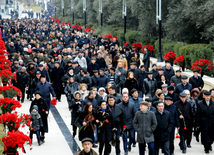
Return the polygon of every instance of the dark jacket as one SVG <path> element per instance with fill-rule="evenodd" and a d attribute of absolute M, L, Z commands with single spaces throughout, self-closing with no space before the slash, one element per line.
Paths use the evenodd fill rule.
<path fill-rule="evenodd" d="M 138 91 L 139 88 L 138 83 L 136 79 L 126 79 L 124 86 L 126 88 L 129 90 L 129 96 L 131 96 L 131 90 L 133 89 L 137 89 Z"/>
<path fill-rule="evenodd" d="M 144 113 L 141 111 L 136 112 L 133 122 L 133 126 L 135 130 L 137 133 L 137 142 L 140 143 L 149 143 L 154 142 L 154 135 L 153 133 L 157 126 L 157 121 L 155 115 L 155 113 L 148 110 Z"/>
<path fill-rule="evenodd" d="M 101 110 L 101 107 L 99 106 L 98 105 L 97 110 L 96 119 L 99 120 L 99 123 L 97 123 L 98 137 L 98 141 L 101 142 L 105 143 L 106 142 L 110 142 L 112 138 L 112 129 L 114 128 L 113 119 L 111 111 L 111 110 L 107 105 L 107 110 L 106 108 L 105 112 Z M 106 123 L 108 122 L 103 122 L 107 119 L 110 122 Z M 102 121 L 103 124 L 101 128 L 100 126 Z"/>
<path fill-rule="evenodd" d="M 76 81 L 79 83 L 85 83 L 88 87 L 88 89 L 89 91 L 92 85 L 92 81 L 90 76 L 89 75 L 81 76 L 81 74 L 78 74 L 76 78 Z"/>
<path fill-rule="evenodd" d="M 89 63 L 87 69 L 90 75 L 90 76 L 94 75 L 94 71 L 97 70 L 101 69 L 100 68 L 98 64 L 96 62 L 95 64 Z"/>
<path fill-rule="evenodd" d="M 137 111 L 134 103 L 128 101 L 128 103 L 124 103 L 123 101 L 118 105 L 122 108 L 123 112 L 123 116 L 125 120 L 125 124 L 127 129 L 133 129 L 133 124 L 132 124 L 134 116 L 135 116 L 136 111 Z"/>
<path fill-rule="evenodd" d="M 81 102 L 81 105 L 83 101 L 81 100 L 83 99 L 77 99 L 76 100 L 75 95 L 78 91 L 77 90 L 74 94 L 74 98 L 70 101 L 68 102 L 69 104 L 69 110 L 72 110 L 72 112 L 71 125 L 75 125 L 74 124 L 76 120 L 80 114 L 81 113 L 78 113 L 79 106 L 82 106 L 78 104 L 75 103 L 77 102 Z"/>
<path fill-rule="evenodd" d="M 139 86 L 139 91 L 140 89 L 143 93 L 144 95 L 144 88 L 143 87 L 144 79 L 148 78 L 147 77 L 147 72 L 146 71 L 144 72 L 141 71 L 139 77 L 139 82 L 138 80 L 139 84 L 138 82 Z"/>
<path fill-rule="evenodd" d="M 156 129 L 154 133 L 155 137 L 155 142 L 164 142 L 169 140 L 170 138 L 170 134 L 173 127 L 173 121 L 171 117 L 170 112 L 169 112 L 165 110 L 162 114 L 158 111 L 155 112 L 156 117 L 157 121 L 157 125 L 158 124 Z"/>
<path fill-rule="evenodd" d="M 76 75 L 72 74 L 74 75 L 69 75 L 71 74 L 67 73 L 63 76 L 62 81 L 65 85 L 66 85 L 68 81 L 68 79 L 69 81 L 71 77 L 73 77 L 75 82 L 76 78 Z"/>
<path fill-rule="evenodd" d="M 100 105 L 103 100 L 103 98 L 97 93 L 95 97 L 96 102 L 97 100 L 97 105 L 100 106 Z"/>
<path fill-rule="evenodd" d="M 48 106 L 46 100 L 45 100 L 42 98 L 38 99 L 40 100 L 34 99 L 31 103 L 29 111 L 31 112 L 34 105 L 37 105 L 38 107 L 38 111 L 41 117 L 43 125 L 43 130 L 46 132 L 48 132 L 48 123 L 47 118 L 48 114 L 47 116 L 46 111 L 50 110 L 48 108 Z"/>
<path fill-rule="evenodd" d="M 100 87 L 104 87 L 104 89 L 109 81 L 109 79 L 106 75 L 102 76 L 98 75 L 97 80 L 97 86 L 98 90 Z"/>
<path fill-rule="evenodd" d="M 192 89 L 201 87 L 201 90 L 204 86 L 204 81 L 203 80 L 199 75 L 196 79 L 193 75 L 189 80 L 189 82 L 192 86 Z M 199 88 L 199 90 L 200 90 L 200 89 Z"/>
<path fill-rule="evenodd" d="M 67 100 L 69 100 L 69 101 L 73 98 L 73 94 L 78 90 L 79 86 L 80 85 L 76 82 L 72 82 L 74 83 L 69 82 L 69 84 L 68 82 L 64 90 L 64 91 L 67 96 Z M 69 92 L 69 96 L 68 94 Z"/>
<path fill-rule="evenodd" d="M 150 54 L 148 50 L 147 50 L 144 55 L 142 62 L 143 62 L 146 69 L 147 70 L 149 68 L 150 64 Z"/>
<path fill-rule="evenodd" d="M 27 86 L 29 86 L 30 82 L 30 78 L 28 73 L 26 72 L 22 73 L 21 71 L 19 72 L 17 72 L 17 81 L 18 87 L 19 89 L 23 89 Z"/>
<path fill-rule="evenodd" d="M 117 93 L 113 94 L 113 95 L 115 99 L 115 104 L 120 104 L 118 103 L 122 102 L 122 96 L 118 93 Z M 107 101 L 108 103 L 108 98 L 110 95 L 110 93 L 107 97 Z"/>
<path fill-rule="evenodd" d="M 119 104 L 114 104 L 114 106 L 110 107 L 112 106 L 109 106 L 111 110 L 114 123 L 113 121 L 113 123 L 116 127 L 120 125 L 121 126 L 125 125 L 125 120 L 123 116 L 123 111 L 121 107 L 122 106 L 117 105 Z"/>
<path fill-rule="evenodd" d="M 132 96 L 129 100 L 129 102 L 130 102 L 134 103 L 137 110 L 138 112 L 140 110 L 140 106 L 139 103 L 143 101 L 143 99 L 139 97 L 136 99 L 135 100 Z"/>
<path fill-rule="evenodd" d="M 97 107 L 97 104 L 98 106 L 96 99 L 91 99 L 87 96 L 85 99 L 84 101 L 83 99 L 82 108 L 83 110 L 85 106 L 88 102 L 91 102 L 93 105 L 93 107 L 96 111 Z"/>
<path fill-rule="evenodd" d="M 31 131 L 39 131 L 42 127 L 43 129 L 43 125 L 42 120 L 40 115 L 37 111 L 35 112 L 31 112 L 30 117 L 31 115 L 32 128 L 34 129 Z"/>
<path fill-rule="evenodd" d="M 53 68 L 52 73 L 52 81 L 54 90 L 62 90 L 63 89 L 62 82 L 62 78 L 64 75 L 64 69 L 61 67 L 55 68 L 57 67 Z"/>
<path fill-rule="evenodd" d="M 188 129 L 192 128 L 192 121 L 193 117 L 192 114 L 192 110 L 191 106 L 189 102 L 185 101 L 185 103 L 184 103 L 180 100 L 174 103 L 174 105 L 175 105 L 177 109 L 178 116 L 178 118 L 181 114 L 182 113 L 183 116 L 185 121 L 186 127 Z M 180 127 L 179 132 L 181 135 L 185 135 L 187 133 L 185 132 L 184 131 L 184 123 L 183 119 L 181 119 L 179 118 Z M 179 110 L 180 110 L 182 112 L 180 113 Z"/>
<path fill-rule="evenodd" d="M 98 58 L 97 56 L 96 61 L 96 62 L 99 66 L 99 68 L 101 68 L 105 69 L 106 65 L 105 59 L 101 57 L 102 58 Z"/>
<path fill-rule="evenodd" d="M 177 85 L 175 89 L 174 93 L 178 94 L 178 95 L 186 89 L 190 91 L 190 93 L 192 89 L 193 89 L 191 84 L 190 83 L 186 83 L 188 84 L 184 87 L 185 86 L 181 83 Z"/>
<path fill-rule="evenodd" d="M 92 85 L 93 87 L 97 87 L 97 79 L 98 75 L 97 78 L 94 74 L 93 76 L 91 76 Z"/>
<path fill-rule="evenodd" d="M 214 107 L 214 102 L 210 99 L 209 103 L 210 103 L 208 107 L 204 98 L 203 100 L 199 102 L 198 107 L 196 118 L 196 126 L 199 127 L 200 127 L 201 134 L 201 138 L 202 144 L 211 143 L 213 143 L 214 139 Z"/>
<path fill-rule="evenodd" d="M 157 88 L 157 83 L 155 79 L 154 78 L 150 79 L 146 78 L 147 79 L 144 79 L 143 87 L 145 92 L 145 95 L 148 95 L 152 98 L 155 94 L 155 92 Z"/>
<path fill-rule="evenodd" d="M 127 72 L 127 77 L 129 72 L 133 72 L 134 74 L 135 79 L 138 81 L 140 77 L 140 73 L 141 71 L 137 68 L 133 69 L 135 70 L 129 69 Z"/>
<path fill-rule="evenodd" d="M 114 84 L 116 88 L 117 93 L 118 92 L 120 87 L 122 86 L 123 82 L 122 76 L 119 76 L 119 75 L 115 73 L 113 76 L 114 76 Z M 111 78 L 111 74 L 108 75 L 109 81 Z"/>
<path fill-rule="evenodd" d="M 181 84 L 181 76 L 177 77 L 179 76 L 175 75 L 171 77 L 170 84 L 174 83 L 175 88 L 180 82 Z"/>
<path fill-rule="evenodd" d="M 43 99 L 44 99 L 48 102 L 46 103 L 50 103 L 51 99 L 50 96 L 50 92 L 54 98 L 56 96 L 53 88 L 50 83 L 46 81 L 44 84 L 40 82 L 37 84 L 37 86 L 36 90 L 40 91 L 41 95 L 42 94 Z"/>
<path fill-rule="evenodd" d="M 36 70 L 41 72 L 41 75 L 45 75 L 46 77 L 46 79 L 49 83 L 50 81 L 48 72 L 44 69 L 41 71 L 38 69 Z"/>
<path fill-rule="evenodd" d="M 172 99 L 173 103 L 174 103 L 179 100 L 179 98 L 178 94 L 172 93 L 171 95 L 168 91 L 168 94 L 165 96 L 170 96 Z"/>
<path fill-rule="evenodd" d="M 165 68 L 164 71 L 164 75 L 165 75 L 167 80 L 170 81 L 172 76 L 176 75 L 175 74 L 173 69 L 168 70 L 168 69 Z"/>
<path fill-rule="evenodd" d="M 175 127 L 180 127 L 179 118 L 178 117 L 177 110 L 175 105 L 172 105 L 168 106 L 166 104 L 164 108 L 165 110 L 170 112 L 173 123 L 173 126 L 170 134 L 170 138 L 173 138 L 174 140 L 175 132 Z"/>

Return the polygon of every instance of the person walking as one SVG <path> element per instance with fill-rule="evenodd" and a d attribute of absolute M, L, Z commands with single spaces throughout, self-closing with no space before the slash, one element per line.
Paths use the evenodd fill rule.
<path fill-rule="evenodd" d="M 136 112 L 133 122 L 133 126 L 135 130 L 137 133 L 137 141 L 139 144 L 139 155 L 143 155 L 145 154 L 145 150 L 146 144 L 148 145 L 149 155 L 154 155 L 154 135 L 153 133 L 157 126 L 157 121 L 154 112 L 148 110 L 148 103 L 147 101 L 143 101 L 139 103 L 140 107 L 140 111 Z"/>

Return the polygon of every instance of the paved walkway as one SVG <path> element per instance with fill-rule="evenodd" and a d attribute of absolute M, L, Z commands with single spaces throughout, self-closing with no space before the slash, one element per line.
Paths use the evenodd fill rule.
<path fill-rule="evenodd" d="M 70 124 L 71 120 L 71 116 L 69 111 L 68 109 L 68 105 L 66 99 L 66 98 L 63 94 L 62 101 L 63 102 L 58 102 L 56 106 L 56 111 L 50 112 L 48 119 L 49 127 L 49 133 L 46 134 L 45 143 L 40 146 L 39 147 L 36 139 L 36 135 L 34 135 L 33 142 L 33 148 L 30 152 L 30 148 L 26 145 L 26 154 L 29 155 L 39 155 L 37 154 L 45 155 L 49 154 L 54 155 L 60 155 L 58 154 L 69 155 L 74 154 L 78 150 L 76 146 L 75 145 L 75 140 L 81 149 L 81 142 L 79 141 L 77 135 L 74 140 L 69 141 L 69 137 L 72 137 L 71 132 L 72 134 L 72 128 Z M 187 154 L 193 155 L 204 154 L 203 147 L 200 143 L 195 142 L 195 137 L 193 137 L 192 144 L 191 143 L 192 147 L 193 148 L 187 149 Z M 23 105 L 20 109 L 16 110 L 21 113 L 29 113 L 30 101 L 26 100 L 25 101 L 22 105 Z M 182 155 L 182 154 L 178 146 L 179 139 L 175 139 L 175 154 L 178 155 Z M 134 147 L 136 148 L 133 148 L 129 155 L 134 155 L 138 154 L 138 147 Z M 59 118 L 53 117 L 57 114 L 57 110 L 59 113 L 62 119 L 60 122 Z M 121 155 L 124 154 L 122 139 L 121 141 Z M 112 147 L 112 155 L 115 155 L 115 148 Z M 25 133 L 29 132 L 27 128 L 23 129 Z M 70 132 L 66 131 L 66 127 L 70 131 Z M 20 155 L 25 154 L 20 151 Z M 98 152 L 98 148 L 94 149 Z M 59 126 L 60 124 L 61 128 L 60 130 Z M 63 120 L 64 122 L 65 123 L 63 126 Z M 211 154 L 214 154 L 212 151 Z"/>

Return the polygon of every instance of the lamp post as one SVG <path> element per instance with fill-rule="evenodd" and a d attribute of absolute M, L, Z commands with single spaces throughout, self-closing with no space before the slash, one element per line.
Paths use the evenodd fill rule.
<path fill-rule="evenodd" d="M 83 0 L 83 12 L 85 16 L 85 29 L 86 27 L 86 0 Z"/>
<path fill-rule="evenodd" d="M 73 19 L 72 23 L 74 24 L 74 2 L 75 1 L 71 0 L 71 12 L 73 12 Z"/>
<path fill-rule="evenodd" d="M 124 18 L 124 41 L 125 41 L 126 27 L 126 19 L 127 11 L 126 0 L 123 0 L 123 5 L 122 18 Z"/>
<path fill-rule="evenodd" d="M 56 18 L 56 5 L 55 7 L 55 20 Z"/>
<path fill-rule="evenodd" d="M 63 14 L 63 18 L 64 16 L 64 0 L 61 1 L 61 2 Z"/>
<path fill-rule="evenodd" d="M 103 26 L 103 19 L 102 6 L 102 0 L 99 0 L 99 13 L 101 17 L 101 26 Z"/>
<path fill-rule="evenodd" d="M 156 23 L 159 24 L 159 54 L 157 62 L 163 62 L 162 54 L 161 49 L 161 32 L 162 34 L 161 29 L 161 0 L 156 0 L 156 16 L 157 14 L 156 19 Z"/>

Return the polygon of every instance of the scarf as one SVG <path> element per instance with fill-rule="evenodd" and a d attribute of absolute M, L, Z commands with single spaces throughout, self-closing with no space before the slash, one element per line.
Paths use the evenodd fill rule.
<path fill-rule="evenodd" d="M 121 72 L 123 68 L 124 67 L 118 67 L 118 70 Z"/>
<path fill-rule="evenodd" d="M 107 108 L 107 106 L 105 109 L 101 108 L 102 111 L 105 112 Z"/>
<path fill-rule="evenodd" d="M 92 112 L 91 111 L 89 114 L 88 112 L 88 115 L 84 118 L 84 122 L 86 122 L 94 118 L 93 117 Z M 89 128 L 89 124 L 90 125 L 93 131 L 95 130 L 95 128 L 92 122 L 94 121 L 90 121 L 89 123 L 88 122 L 84 128 L 84 131 L 88 126 Z"/>

